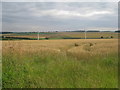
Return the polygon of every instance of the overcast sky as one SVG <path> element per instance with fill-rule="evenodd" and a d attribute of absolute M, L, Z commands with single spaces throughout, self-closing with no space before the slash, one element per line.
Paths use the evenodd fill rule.
<path fill-rule="evenodd" d="M 88 30 L 94 30 L 92 29 L 99 30 L 116 30 L 117 28 L 118 22 L 117 24 L 118 18 L 118 3 L 116 2 L 94 2 L 62 2 L 36 2 L 38 3 L 30 2 L 6 2 L 2 3 L 2 16 L 3 20 L 2 22 L 3 26 L 2 30 L 5 31 L 47 31 L 52 31 L 75 30 L 79 30 L 85 28 Z"/>

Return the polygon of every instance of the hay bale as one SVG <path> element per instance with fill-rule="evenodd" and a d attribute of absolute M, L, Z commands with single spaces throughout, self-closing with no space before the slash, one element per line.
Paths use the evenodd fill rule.
<path fill-rule="evenodd" d="M 75 45 L 74 43 L 75 47 L 79 46 L 79 44 L 75 43 Z"/>
<path fill-rule="evenodd" d="M 90 46 L 93 46 L 93 43 L 89 43 Z"/>

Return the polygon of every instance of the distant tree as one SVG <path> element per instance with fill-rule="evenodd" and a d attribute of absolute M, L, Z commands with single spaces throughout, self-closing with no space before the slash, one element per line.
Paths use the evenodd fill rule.
<path fill-rule="evenodd" d="M 103 36 L 100 37 L 103 38 Z"/>
<path fill-rule="evenodd" d="M 49 38 L 48 37 L 44 38 L 48 40 Z"/>
<path fill-rule="evenodd" d="M 113 36 L 110 37 L 113 38 Z"/>
<path fill-rule="evenodd" d="M 5 38 L 5 36 L 2 36 L 2 38 Z"/>

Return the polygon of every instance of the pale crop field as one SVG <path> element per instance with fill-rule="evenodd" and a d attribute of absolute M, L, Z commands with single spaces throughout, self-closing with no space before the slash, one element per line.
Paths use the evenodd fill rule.
<path fill-rule="evenodd" d="M 60 40 L 30 40 L 2 41 L 2 63 L 3 75 L 2 73 L 3 81 L 3 88 L 28 88 L 26 87 L 33 88 L 117 88 L 118 86 L 118 82 L 117 80 L 118 76 L 117 72 L 118 64 L 118 39 L 70 39 L 66 40 L 62 39 Z"/>
<path fill-rule="evenodd" d="M 49 39 L 59 39 L 67 37 L 71 38 L 69 37 L 74 38 L 85 38 L 85 33 L 83 32 L 55 32 L 53 33 L 40 33 L 39 32 L 40 36 L 39 35 L 40 39 L 47 37 L 49 37 Z M 118 38 L 118 33 L 112 32 L 88 32 L 86 33 L 87 37 L 88 38 L 92 38 L 92 39 L 104 37 L 102 38 L 111 38 L 111 36 L 114 38 Z M 19 34 L 15 34 L 14 33 L 10 34 L 2 34 L 4 35 L 0 34 L 0 36 L 3 36 L 14 37 L 29 38 L 36 38 L 36 40 L 38 36 L 36 35 L 39 33 L 33 34 L 35 33 L 27 34 L 21 34 L 23 33 Z"/>

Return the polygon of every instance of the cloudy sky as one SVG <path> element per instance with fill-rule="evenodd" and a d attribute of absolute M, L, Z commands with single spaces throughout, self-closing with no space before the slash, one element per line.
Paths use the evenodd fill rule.
<path fill-rule="evenodd" d="M 88 30 L 115 30 L 117 29 L 118 13 L 118 3 L 116 2 L 93 2 L 35 2 L 37 3 L 31 2 L 5 2 L 3 3 L 2 4 L 2 22 L 3 26 L 2 30 L 5 31 L 47 31 L 55 31 L 74 30 L 78 30 L 86 28 Z"/>

